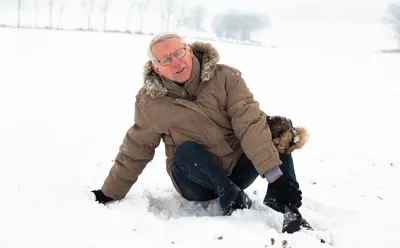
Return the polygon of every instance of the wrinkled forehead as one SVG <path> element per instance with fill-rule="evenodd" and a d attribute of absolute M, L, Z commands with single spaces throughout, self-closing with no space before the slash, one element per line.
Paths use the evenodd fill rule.
<path fill-rule="evenodd" d="M 161 41 L 153 45 L 151 50 L 153 54 L 153 56 L 157 59 L 159 59 L 165 56 L 167 56 L 171 54 L 177 50 L 184 47 L 186 45 L 184 41 L 182 39 L 178 38 L 172 38 L 167 40 Z"/>

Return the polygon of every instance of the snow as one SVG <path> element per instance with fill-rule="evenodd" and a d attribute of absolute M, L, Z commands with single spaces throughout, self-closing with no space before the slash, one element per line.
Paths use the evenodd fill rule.
<path fill-rule="evenodd" d="M 0 182 L 0 247 L 178 247 L 278 247 L 286 240 L 289 247 L 399 247 L 400 242 L 396 235 L 400 232 L 399 201 L 397 197 L 399 186 L 399 125 L 400 87 L 398 75 L 399 56 L 395 54 L 382 54 L 374 47 L 363 46 L 355 50 L 332 46 L 328 48 L 287 46 L 268 48 L 219 43 L 213 43 L 219 50 L 222 62 L 238 68 L 263 109 L 268 113 L 289 116 L 296 125 L 307 127 L 311 135 L 309 142 L 302 150 L 293 152 L 297 174 L 304 197 L 304 203 L 300 210 L 316 231 L 312 233 L 304 231 L 290 235 L 279 233 L 283 221 L 282 216 L 262 204 L 267 187 L 266 181 L 260 178 L 246 191 L 254 202 L 252 209 L 234 212 L 231 217 L 221 217 L 217 202 L 195 203 L 184 200 L 176 193 L 165 171 L 163 145 L 157 149 L 155 158 L 147 167 L 125 199 L 105 206 L 97 204 L 91 191 L 100 188 L 112 164 L 125 132 L 133 123 L 134 97 L 142 84 L 142 68 L 147 59 L 146 49 L 151 37 L 115 34 L 0 28 L 0 163 L 2 174 Z M 321 237 L 331 244 L 321 244 L 316 237 Z M 259 62 L 253 61 L 256 55 Z"/>

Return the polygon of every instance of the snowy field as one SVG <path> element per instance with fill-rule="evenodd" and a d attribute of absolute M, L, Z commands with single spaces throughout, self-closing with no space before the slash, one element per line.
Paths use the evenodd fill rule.
<path fill-rule="evenodd" d="M 150 163 L 124 200 L 105 206 L 96 203 L 90 190 L 100 188 L 112 164 L 126 130 L 133 124 L 135 94 L 141 86 L 142 66 L 145 62 L 147 45 L 151 37 L 120 34 L 4 29 L 0 30 L 0 228 L 0 248 L 49 247 L 65 248 L 140 247 L 281 247 L 285 239 L 291 248 L 338 247 L 400 247 L 399 235 L 400 141 L 400 101 L 399 54 L 380 54 L 376 48 L 350 49 L 335 48 L 319 49 L 295 47 L 264 48 L 213 43 L 219 50 L 222 62 L 236 67 L 241 70 L 246 81 L 266 113 L 289 116 L 296 125 L 306 126 L 311 134 L 309 143 L 301 150 L 293 154 L 299 182 L 303 191 L 304 203 L 300 210 L 316 231 L 312 233 L 304 231 L 291 235 L 279 233 L 284 218 L 261 203 L 267 188 L 265 180 L 259 179 L 246 191 L 255 203 L 253 209 L 235 212 L 231 217 L 221 217 L 216 201 L 205 205 L 189 202 L 179 197 L 173 188 L 165 170 L 163 144 L 158 148 L 155 159 Z M 330 244 L 321 244 L 316 237 L 323 237 Z"/>

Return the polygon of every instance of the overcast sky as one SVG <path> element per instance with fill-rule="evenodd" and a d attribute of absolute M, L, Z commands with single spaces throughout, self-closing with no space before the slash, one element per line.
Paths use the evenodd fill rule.
<path fill-rule="evenodd" d="M 259 10 L 261 6 L 265 6 L 266 11 L 269 12 L 279 14 L 289 14 L 295 10 L 300 9 L 310 14 L 321 11 L 329 12 L 334 14 L 351 13 L 357 13 L 360 15 L 380 15 L 390 1 L 388 0 L 307 0 L 231 0 L 187 0 L 188 3 L 200 2 L 210 9 L 218 10 L 220 11 L 234 7 L 243 10 Z M 12 8 L 17 6 L 18 0 L 0 0 L 0 8 Z M 22 0 L 23 4 L 30 5 L 37 1 L 42 5 L 46 5 L 50 0 Z M 138 1 L 140 0 L 110 0 L 114 3 Z M 82 0 L 64 0 L 68 5 L 72 2 L 82 2 Z M 164 1 L 166 0 L 150 0 L 154 2 Z M 54 0 L 55 3 L 62 1 L 62 0 Z M 105 0 L 95 0 L 101 2 Z"/>
<path fill-rule="evenodd" d="M 211 22 L 215 14 L 229 11 L 233 9 L 244 12 L 251 12 L 266 13 L 272 22 L 271 27 L 268 31 L 268 41 L 272 40 L 271 37 L 275 37 L 278 43 L 295 39 L 298 44 L 300 38 L 305 38 L 303 44 L 326 43 L 331 40 L 337 43 L 339 38 L 347 44 L 351 39 L 356 44 L 363 43 L 367 40 L 378 40 L 377 36 L 382 36 L 382 39 L 393 39 L 391 31 L 388 31 L 388 27 L 382 23 L 384 12 L 391 1 L 387 0 L 192 0 L 188 1 L 178 0 L 149 0 L 151 4 L 143 16 L 144 20 L 141 27 L 139 10 L 135 9 L 132 15 L 128 14 L 132 2 L 138 2 L 142 0 L 112 0 L 107 15 L 107 29 L 123 31 L 128 30 L 133 32 L 140 30 L 146 33 L 156 33 L 162 31 L 175 31 L 177 19 L 181 17 L 182 9 L 189 10 L 193 5 L 200 4 L 206 8 L 206 16 L 202 27 L 209 34 L 213 33 Z M 22 0 L 21 26 L 28 26 L 47 27 L 51 21 L 51 26 L 68 29 L 88 28 L 88 19 L 82 4 L 85 0 L 53 0 L 53 7 L 52 18 L 49 18 L 49 0 Z M 0 24 L 13 25 L 17 23 L 17 12 L 18 0 L 0 0 Z M 102 30 L 104 17 L 101 7 L 105 0 L 93 0 L 97 3 L 90 20 L 90 28 L 97 30 Z M 161 9 L 169 2 L 179 3 L 173 7 L 174 12 L 170 28 L 166 28 L 165 19 L 161 13 Z M 35 9 L 35 1 L 39 7 L 37 13 Z M 180 6 L 183 1 L 186 8 Z M 188 32 L 188 30 L 179 30 L 179 32 Z M 61 8 L 62 1 L 65 5 Z M 321 37 L 326 39 L 321 41 Z"/>
<path fill-rule="evenodd" d="M 160 26 L 160 22 L 157 18 L 162 14 L 160 10 L 167 2 L 176 2 L 180 3 L 184 2 L 186 6 L 192 6 L 196 4 L 200 4 L 206 7 L 207 15 L 205 25 L 209 27 L 213 16 L 218 13 L 228 11 L 233 9 L 246 12 L 262 12 L 268 14 L 271 20 L 273 28 L 289 23 L 299 25 L 317 24 L 329 21 L 341 21 L 347 22 L 352 21 L 360 23 L 374 23 L 381 22 L 385 10 L 390 0 L 189 0 L 149 0 L 151 4 L 146 12 L 146 26 L 153 24 Z M 61 27 L 76 26 L 74 22 L 85 28 L 85 13 L 82 3 L 85 0 L 53 0 L 53 22 L 58 22 L 60 10 L 60 3 L 64 1 L 63 16 L 61 23 Z M 29 25 L 33 23 L 36 15 L 34 4 L 38 3 L 39 26 L 44 26 L 48 24 L 49 8 L 49 0 L 22 0 L 22 7 L 21 22 L 25 25 Z M 124 28 L 130 4 L 133 2 L 139 2 L 142 0 L 110 0 L 111 4 L 108 14 L 108 27 L 113 28 Z M 0 24 L 5 23 L 15 23 L 17 18 L 17 12 L 18 0 L 0 0 Z M 101 7 L 105 0 L 94 0 L 97 5 L 92 16 L 93 22 L 95 26 L 99 27 L 103 18 L 102 16 Z M 176 14 L 180 12 L 182 8 L 175 5 Z M 137 13 L 132 15 L 132 19 L 137 18 Z"/>

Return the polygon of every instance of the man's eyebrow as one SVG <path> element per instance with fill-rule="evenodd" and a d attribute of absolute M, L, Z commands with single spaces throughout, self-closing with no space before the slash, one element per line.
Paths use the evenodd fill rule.
<path fill-rule="evenodd" d="M 186 48 L 184 47 L 178 47 L 180 48 L 176 48 L 172 50 L 172 51 L 167 53 L 167 54 L 161 56 L 160 59 L 166 56 L 168 56 L 174 53 L 183 48 Z"/>

